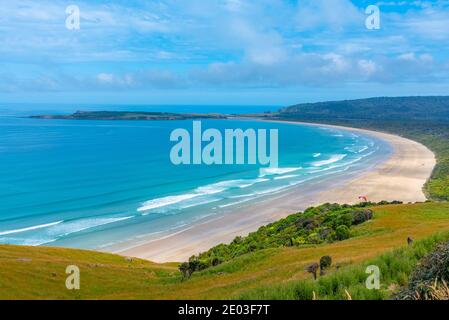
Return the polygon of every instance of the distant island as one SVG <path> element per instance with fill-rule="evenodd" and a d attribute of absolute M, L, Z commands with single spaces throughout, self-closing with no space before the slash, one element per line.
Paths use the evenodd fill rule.
<path fill-rule="evenodd" d="M 41 119 L 50 119 L 73 120 L 130 120 L 128 121 L 137 120 L 179 120 L 212 119 L 226 119 L 230 116 L 219 114 L 183 114 L 160 112 L 146 112 L 114 111 L 78 111 L 70 115 L 42 115 L 30 116 L 30 118 Z"/>

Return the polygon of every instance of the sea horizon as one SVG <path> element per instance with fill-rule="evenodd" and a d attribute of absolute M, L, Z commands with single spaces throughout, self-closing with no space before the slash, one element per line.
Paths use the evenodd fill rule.
<path fill-rule="evenodd" d="M 39 115 L 65 115 L 74 113 L 78 111 L 117 111 L 140 112 L 161 112 L 184 113 L 209 113 L 232 114 L 243 114 L 271 112 L 277 112 L 283 105 L 267 105 L 245 104 L 236 104 L 232 105 L 222 104 L 130 104 L 113 104 L 81 103 L 79 104 L 73 103 L 4 103 L 0 102 L 0 117 L 23 117 Z"/>

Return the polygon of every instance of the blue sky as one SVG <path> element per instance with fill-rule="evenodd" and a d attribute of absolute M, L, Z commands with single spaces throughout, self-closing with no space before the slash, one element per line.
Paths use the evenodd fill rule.
<path fill-rule="evenodd" d="M 278 0 L 226 0 L 82 1 L 0 0 L 0 103 L 14 103 L 177 104 L 217 104 L 288 105 L 298 102 L 378 96 L 423 95 L 446 95 L 449 91 L 449 0 L 422 1 Z M 381 30 L 368 30 L 365 26 L 367 5 L 378 5 L 381 11 Z M 81 13 L 80 30 L 67 30 L 65 23 L 68 5 L 78 5 Z"/>

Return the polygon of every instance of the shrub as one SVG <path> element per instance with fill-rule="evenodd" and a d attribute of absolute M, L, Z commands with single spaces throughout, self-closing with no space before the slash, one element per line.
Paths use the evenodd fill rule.
<path fill-rule="evenodd" d="M 221 244 L 197 256 L 193 257 L 189 260 L 189 272 L 194 272 L 201 271 L 210 267 L 214 267 L 240 256 L 253 252 L 270 248 L 286 247 L 316 244 L 329 243 L 338 240 L 344 240 L 350 238 L 350 227 L 360 224 L 373 218 L 373 212 L 366 208 L 377 204 L 369 202 L 356 205 L 325 204 L 317 207 L 312 207 L 307 209 L 303 212 L 291 215 L 286 218 L 262 227 L 257 231 L 250 234 L 246 237 L 237 237 L 228 245 Z"/>
<path fill-rule="evenodd" d="M 373 211 L 368 209 L 364 210 L 359 210 L 352 212 L 353 218 L 353 223 L 354 225 L 358 225 L 370 220 L 373 218 Z"/>
<path fill-rule="evenodd" d="M 406 284 L 408 279 L 417 263 L 436 248 L 438 244 L 449 240 L 449 232 L 437 234 L 426 239 L 415 242 L 413 246 L 405 246 L 383 254 L 376 258 L 364 262 L 342 267 L 334 272 L 315 281 L 311 279 L 303 280 L 294 280 L 284 283 L 268 285 L 249 290 L 235 298 L 247 300 L 273 299 L 312 300 L 314 291 L 319 299 L 328 300 L 336 300 L 347 299 L 346 291 L 351 295 L 353 300 L 368 300 L 391 299 L 397 285 L 402 286 Z M 380 290 L 369 290 L 366 286 L 366 278 L 367 280 L 366 268 L 371 265 L 377 265 L 382 271 L 382 284 Z M 442 299 L 448 295 L 447 280 L 445 285 L 442 281 L 436 288 L 430 288 L 431 291 L 429 297 L 435 299 Z M 432 287 L 436 284 L 432 282 Z"/>
<path fill-rule="evenodd" d="M 320 269 L 324 271 L 325 270 L 331 267 L 332 263 L 332 258 L 329 256 L 323 256 L 320 260 Z"/>
<path fill-rule="evenodd" d="M 183 280 L 188 279 L 191 275 L 190 270 L 189 263 L 185 262 L 178 266 L 180 272 L 181 272 L 183 279 Z"/>
<path fill-rule="evenodd" d="M 344 225 L 341 225 L 336 228 L 336 234 L 337 240 L 342 241 L 348 239 L 350 236 L 350 231 L 348 227 Z"/>
<path fill-rule="evenodd" d="M 420 261 L 412 274 L 407 288 L 401 291 L 396 297 L 397 299 L 406 300 L 414 299 L 425 300 L 430 300 L 435 296 L 435 293 L 442 292 L 446 288 L 449 281 L 449 242 L 436 247 L 436 250 L 424 258 Z"/>

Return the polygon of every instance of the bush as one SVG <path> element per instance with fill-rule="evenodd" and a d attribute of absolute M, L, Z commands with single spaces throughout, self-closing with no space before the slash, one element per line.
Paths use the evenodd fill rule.
<path fill-rule="evenodd" d="M 236 297 L 236 298 L 246 300 L 258 300 L 263 299 L 274 300 L 278 299 L 301 300 L 312 300 L 314 291 L 318 299 L 329 300 L 346 300 L 347 296 L 345 290 L 352 296 L 353 300 L 368 300 L 391 299 L 394 292 L 394 287 L 406 285 L 409 278 L 418 262 L 435 249 L 439 243 L 446 242 L 449 240 L 449 232 L 437 234 L 426 239 L 415 242 L 413 246 L 405 246 L 390 252 L 385 253 L 378 257 L 364 262 L 342 267 L 334 272 L 325 277 L 321 277 L 316 281 L 311 279 L 303 280 L 295 280 L 284 283 L 268 285 L 249 290 Z M 382 284 L 380 290 L 368 290 L 365 283 L 367 278 L 366 268 L 371 265 L 377 265 L 382 271 Z M 440 283 L 434 290 L 432 289 L 430 297 L 441 298 L 447 297 L 448 289 L 444 283 Z"/>
<path fill-rule="evenodd" d="M 342 241 L 348 239 L 349 239 L 350 235 L 350 231 L 348 227 L 344 225 L 340 225 L 342 226 L 338 226 L 336 230 L 336 234 L 337 240 Z"/>
<path fill-rule="evenodd" d="M 396 299 L 407 300 L 414 299 L 431 300 L 434 295 L 435 297 L 435 292 L 441 292 L 441 288 L 447 288 L 447 284 L 449 281 L 449 242 L 436 247 L 436 250 L 424 258 L 420 261 L 412 274 L 407 288 L 402 291 L 397 295 Z"/>
<path fill-rule="evenodd" d="M 332 258 L 329 256 L 323 256 L 320 260 L 320 269 L 324 271 L 325 270 L 331 267 L 332 263 Z"/>
<path fill-rule="evenodd" d="M 377 204 L 369 202 L 356 205 L 325 204 L 317 207 L 311 207 L 302 212 L 290 216 L 286 218 L 262 227 L 257 231 L 250 234 L 246 237 L 237 237 L 228 245 L 221 244 L 197 256 L 191 258 L 188 263 L 189 265 L 188 272 L 194 272 L 201 271 L 210 267 L 214 267 L 238 257 L 249 253 L 271 248 L 298 246 L 316 244 L 330 243 L 337 240 L 344 240 L 350 238 L 350 228 L 373 218 L 373 212 L 366 208 Z"/>
<path fill-rule="evenodd" d="M 370 220 L 373 218 L 373 211 L 368 209 L 366 210 L 361 210 L 352 212 L 353 218 L 353 223 L 354 225 L 358 225 Z"/>

